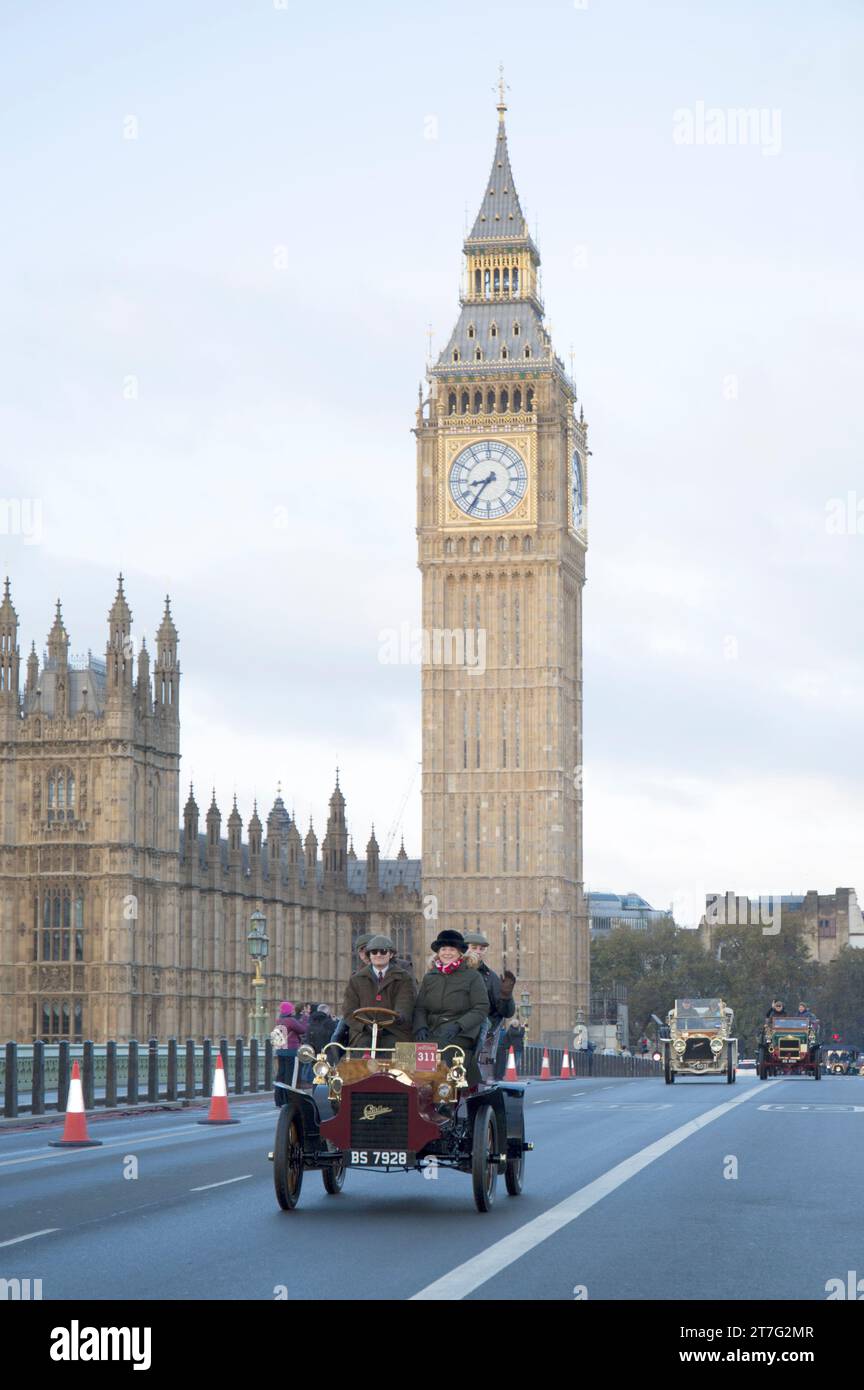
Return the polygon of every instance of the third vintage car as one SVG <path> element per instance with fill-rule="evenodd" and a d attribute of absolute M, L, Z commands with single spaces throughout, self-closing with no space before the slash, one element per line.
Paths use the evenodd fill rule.
<path fill-rule="evenodd" d="M 731 1085 L 736 1081 L 737 1039 L 733 1035 L 733 1011 L 721 998 L 677 998 L 667 1017 L 666 1035 L 661 1039 L 666 1084 L 672 1084 L 678 1076 L 719 1076 Z"/>

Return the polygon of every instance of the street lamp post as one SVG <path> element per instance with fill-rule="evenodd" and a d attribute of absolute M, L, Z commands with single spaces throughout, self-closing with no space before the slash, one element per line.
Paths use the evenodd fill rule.
<path fill-rule="evenodd" d="M 529 1030 L 529 1023 L 530 1017 L 533 1007 L 530 1000 L 530 991 L 524 990 L 521 994 L 519 1009 L 520 1018 L 525 1028 L 526 1043 Z"/>
<path fill-rule="evenodd" d="M 269 938 L 266 932 L 266 918 L 260 910 L 256 910 L 251 917 L 251 929 L 247 938 L 249 953 L 255 961 L 256 969 L 253 977 L 254 1005 L 249 1018 L 249 1035 L 256 1038 L 260 1047 L 264 1047 L 268 1033 L 266 1015 L 263 1002 L 263 995 L 265 980 L 262 971 L 262 961 L 267 958 L 269 951 Z"/>

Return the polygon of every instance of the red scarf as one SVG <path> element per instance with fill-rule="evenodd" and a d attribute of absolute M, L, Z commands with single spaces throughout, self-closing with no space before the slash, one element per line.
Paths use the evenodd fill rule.
<path fill-rule="evenodd" d="M 434 968 L 446 975 L 453 973 L 462 965 L 462 959 L 460 958 L 446 964 L 436 957 L 434 963 Z"/>

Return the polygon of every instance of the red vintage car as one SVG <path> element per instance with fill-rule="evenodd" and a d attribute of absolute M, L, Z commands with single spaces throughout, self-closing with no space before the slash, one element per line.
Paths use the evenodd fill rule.
<path fill-rule="evenodd" d="M 524 1135 L 524 1084 L 517 1082 L 486 1082 L 474 1091 L 467 1086 L 464 1053 L 455 1044 L 440 1048 L 434 1043 L 398 1043 L 391 1049 L 377 1048 L 377 1033 L 397 1017 L 387 1008 L 358 1009 L 353 1016 L 373 1030 L 370 1049 L 350 1049 L 331 1042 L 317 1057 L 310 1047 L 300 1048 L 297 1061 L 313 1061 L 314 1082 L 311 1094 L 292 1085 L 275 1083 L 283 1093 L 272 1156 L 277 1203 L 285 1212 L 296 1208 L 306 1169 L 319 1169 L 327 1194 L 339 1195 L 350 1167 L 368 1172 L 421 1171 L 432 1164 L 470 1173 L 476 1209 L 487 1212 L 493 1204 L 498 1176 L 503 1175 L 510 1196 L 522 1193 L 525 1154 L 532 1146 Z"/>

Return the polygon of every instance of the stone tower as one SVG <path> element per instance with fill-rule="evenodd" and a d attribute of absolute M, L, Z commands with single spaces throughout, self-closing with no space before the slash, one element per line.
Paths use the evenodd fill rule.
<path fill-rule="evenodd" d="M 572 381 L 556 356 L 545 322 L 538 277 L 540 258 L 519 203 L 508 153 L 502 86 L 492 167 L 464 251 L 466 261 L 458 321 L 443 352 L 430 370 L 430 393 L 417 415 L 418 535 L 424 638 L 422 677 L 423 771 L 423 891 L 437 913 L 432 928 L 481 929 L 489 936 L 496 965 L 514 969 L 533 1006 L 531 1035 L 565 1042 L 580 1010 L 589 1006 L 588 928 L 582 886 L 582 590 L 585 576 L 588 433 Z"/>
<path fill-rule="evenodd" d="M 152 696 L 148 653 L 141 647 L 136 683 L 130 613 L 121 576 L 109 616 L 105 661 L 91 655 L 72 658 L 59 600 L 41 668 L 35 649 L 29 654 L 23 699 L 18 678 L 17 620 L 7 585 L 0 611 L 0 965 L 0 1033 L 9 1038 L 119 1038 L 171 1032 L 176 1026 L 178 979 L 163 963 L 176 960 L 179 930 L 178 789 L 179 751 L 177 637 L 168 607 L 158 634 L 155 702 Z"/>

